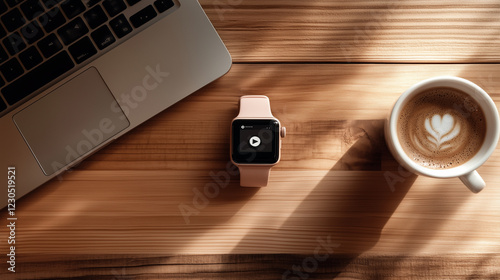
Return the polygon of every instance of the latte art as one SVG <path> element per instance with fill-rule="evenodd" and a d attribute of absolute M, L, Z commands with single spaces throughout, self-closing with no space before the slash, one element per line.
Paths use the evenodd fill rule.
<path fill-rule="evenodd" d="M 434 115 L 431 119 L 427 118 L 425 121 L 425 128 L 429 136 L 427 136 L 427 140 L 434 144 L 437 151 L 444 150 L 452 147 L 452 144 L 448 143 L 456 137 L 457 137 L 460 132 L 460 124 L 455 121 L 453 117 L 449 114 L 445 114 L 442 118 L 440 115 Z M 419 141 L 416 138 L 415 141 Z"/>
<path fill-rule="evenodd" d="M 451 88 L 433 88 L 420 93 L 403 106 L 398 124 L 398 137 L 403 148 L 411 159 L 422 166 L 438 169 L 455 167 L 467 161 L 475 155 L 481 146 L 485 136 L 486 124 L 484 120 L 484 114 L 475 100 L 462 92 Z"/>

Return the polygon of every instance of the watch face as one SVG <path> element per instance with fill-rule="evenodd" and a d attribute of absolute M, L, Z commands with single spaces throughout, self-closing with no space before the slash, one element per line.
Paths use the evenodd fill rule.
<path fill-rule="evenodd" d="M 234 120 L 232 124 L 232 158 L 235 163 L 246 164 L 275 164 L 279 159 L 279 142 L 280 138 L 279 131 L 279 123 L 276 119 L 264 120 L 240 120 Z"/>

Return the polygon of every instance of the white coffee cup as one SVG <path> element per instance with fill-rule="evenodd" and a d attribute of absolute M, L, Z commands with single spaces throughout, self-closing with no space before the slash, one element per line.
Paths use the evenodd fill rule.
<path fill-rule="evenodd" d="M 438 178 L 448 178 L 459 177 L 464 184 L 474 193 L 477 193 L 485 187 L 485 183 L 476 170 L 488 159 L 495 149 L 499 140 L 500 130 L 500 120 L 498 111 L 495 104 L 489 95 L 485 91 L 475 84 L 465 79 L 451 76 L 439 76 L 422 81 L 412 86 L 403 93 L 396 102 L 385 124 L 385 136 L 388 147 L 392 154 L 401 165 L 410 172 L 420 175 Z M 402 147 L 398 138 L 397 127 L 397 122 L 402 109 L 407 102 L 416 95 L 428 89 L 437 87 L 447 87 L 460 90 L 474 99 L 479 105 L 483 111 L 486 119 L 486 133 L 484 142 L 478 152 L 468 161 L 455 167 L 447 169 L 431 169 L 418 164 L 411 159 L 405 152 Z"/>

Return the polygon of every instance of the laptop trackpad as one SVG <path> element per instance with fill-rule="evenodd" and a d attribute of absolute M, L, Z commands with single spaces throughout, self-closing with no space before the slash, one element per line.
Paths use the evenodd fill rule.
<path fill-rule="evenodd" d="M 95 67 L 89 69 L 69 81 L 16 114 L 13 119 L 43 171 L 46 175 L 50 175 L 61 169 L 65 168 L 82 157 L 94 148 L 98 146 L 129 126 L 129 122 L 124 113 L 115 105 L 116 101 Z"/>

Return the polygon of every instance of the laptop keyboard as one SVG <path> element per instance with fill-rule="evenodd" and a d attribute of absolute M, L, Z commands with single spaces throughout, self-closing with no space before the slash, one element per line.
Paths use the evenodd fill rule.
<path fill-rule="evenodd" d="M 0 0 L 0 114 L 4 113 L 18 104 L 33 96 L 34 92 L 93 58 L 98 56 L 114 46 L 124 41 L 134 34 L 134 30 L 142 26 L 176 6 L 174 0 Z"/>

